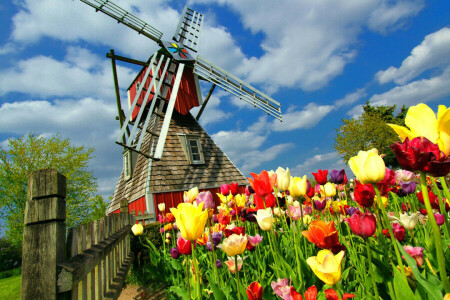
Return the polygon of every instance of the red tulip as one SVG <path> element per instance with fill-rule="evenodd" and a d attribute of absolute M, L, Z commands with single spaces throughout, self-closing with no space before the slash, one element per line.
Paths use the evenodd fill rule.
<path fill-rule="evenodd" d="M 363 213 L 358 210 L 349 218 L 345 219 L 345 220 L 349 225 L 353 233 L 364 238 L 370 237 L 375 233 L 376 229 L 376 220 L 373 214 L 369 212 Z"/>
<path fill-rule="evenodd" d="M 383 180 L 379 182 L 376 183 L 377 187 L 379 191 L 382 196 L 386 196 L 390 193 L 388 192 L 394 189 L 389 187 L 392 186 L 396 184 L 396 178 L 395 171 L 391 169 L 387 168 L 385 168 L 385 175 Z"/>
<path fill-rule="evenodd" d="M 394 235 L 395 238 L 400 242 L 402 242 L 404 240 L 405 236 L 405 228 L 401 225 L 397 223 L 393 223 L 392 227 Z M 390 238 L 391 237 L 389 232 L 388 229 L 383 229 L 383 234 Z"/>
<path fill-rule="evenodd" d="M 241 226 L 243 227 L 235 227 L 231 229 L 225 229 L 224 232 L 226 238 L 233 234 L 242 235 L 244 236 L 245 234 L 245 227 Z"/>
<path fill-rule="evenodd" d="M 315 285 L 314 285 L 310 287 L 305 291 L 305 300 L 316 300 L 317 298 L 317 289 Z"/>
<path fill-rule="evenodd" d="M 339 299 L 338 295 L 336 291 L 332 289 L 326 289 L 325 292 L 325 296 L 327 300 L 339 300 Z M 342 297 L 342 300 L 343 300 L 355 297 L 355 294 L 344 293 Z"/>
<path fill-rule="evenodd" d="M 230 190 L 232 195 L 234 196 L 238 194 L 239 193 L 238 190 L 238 183 L 231 183 L 230 186 Z"/>
<path fill-rule="evenodd" d="M 426 137 L 417 137 L 410 140 L 406 138 L 403 143 L 399 142 L 394 143 L 391 147 L 395 154 L 400 165 L 405 169 L 411 171 L 423 171 L 435 177 L 439 177 L 447 175 L 450 171 L 450 157 L 445 155 L 440 149 L 438 145 L 431 142 Z"/>
<path fill-rule="evenodd" d="M 220 214 L 219 212 L 218 218 L 218 222 L 223 225 L 226 225 L 230 223 L 231 219 L 231 215 L 227 213 L 228 214 L 224 214 L 222 211 Z"/>
<path fill-rule="evenodd" d="M 325 222 L 321 220 L 315 220 L 311 222 L 307 231 L 302 231 L 302 235 L 303 235 L 307 238 L 309 242 L 314 243 L 318 247 L 324 249 L 333 249 L 334 247 L 339 245 L 339 237 L 333 221 Z"/>
<path fill-rule="evenodd" d="M 257 209 L 264 209 L 268 207 L 274 208 L 273 207 L 275 206 L 276 202 L 275 196 L 273 194 L 269 194 L 264 197 L 264 201 L 263 198 L 256 194 L 254 194 L 254 203 Z"/>
<path fill-rule="evenodd" d="M 225 196 L 228 196 L 230 192 L 230 186 L 227 184 L 223 184 L 222 186 L 221 184 L 220 190 L 221 194 Z"/>
<path fill-rule="evenodd" d="M 430 203 L 433 209 L 439 209 L 439 198 L 430 190 L 429 189 L 428 194 Z M 420 203 L 424 204 L 423 194 L 422 191 L 418 191 L 420 192 L 417 192 L 417 196 Z M 450 209 L 448 202 L 447 202 L 443 199 L 445 206 L 446 211 L 449 211 Z"/>
<path fill-rule="evenodd" d="M 191 241 L 187 240 L 185 240 L 181 235 L 177 240 L 177 248 L 180 253 L 184 255 L 191 255 L 192 253 L 191 245 Z"/>
<path fill-rule="evenodd" d="M 261 285 L 256 281 L 254 282 L 253 282 L 248 286 L 246 290 L 249 300 L 260 300 L 262 299 L 263 289 Z"/>
<path fill-rule="evenodd" d="M 253 178 L 248 178 L 250 184 L 255 191 L 255 193 L 261 197 L 265 197 L 267 195 L 272 193 L 274 184 L 275 184 L 276 180 L 276 173 L 270 177 L 267 171 L 263 170 L 260 174 L 250 173 Z"/>
<path fill-rule="evenodd" d="M 372 206 L 374 201 L 375 193 L 374 187 L 370 184 L 362 184 L 358 182 L 360 181 L 356 181 L 355 189 L 354 194 L 355 199 L 358 203 L 360 205 L 367 208 Z"/>
<path fill-rule="evenodd" d="M 321 171 L 323 170 L 319 169 L 317 173 L 311 173 L 314 175 L 315 179 L 318 184 L 323 185 L 327 182 L 327 178 L 328 170 Z"/>
<path fill-rule="evenodd" d="M 293 286 L 291 286 L 290 289 L 289 295 L 291 300 L 303 300 L 303 299 L 301 294 L 297 292 Z"/>

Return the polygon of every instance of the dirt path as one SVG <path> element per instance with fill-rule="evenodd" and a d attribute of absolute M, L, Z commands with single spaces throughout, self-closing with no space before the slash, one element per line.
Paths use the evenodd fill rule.
<path fill-rule="evenodd" d="M 135 285 L 127 285 L 122 291 L 121 295 L 119 296 L 118 300 L 155 300 L 159 299 L 163 300 L 167 298 L 164 297 L 164 289 L 162 289 L 158 291 L 151 291 L 147 288 L 140 287 Z"/>

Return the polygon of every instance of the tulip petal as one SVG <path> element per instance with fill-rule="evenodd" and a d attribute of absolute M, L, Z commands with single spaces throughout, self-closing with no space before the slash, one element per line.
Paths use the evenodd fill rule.
<path fill-rule="evenodd" d="M 403 141 L 407 138 L 411 139 L 410 140 L 414 138 L 413 134 L 410 130 L 405 127 L 394 124 L 386 124 L 389 126 L 394 130 L 402 141 Z"/>
<path fill-rule="evenodd" d="M 445 108 L 442 104 L 439 108 L 438 116 L 438 129 L 440 134 L 438 139 L 437 142 L 440 149 L 442 151 L 447 155 L 450 155 L 450 108 L 449 108 L 444 111 L 443 110 L 445 109 L 441 109 L 441 106 Z"/>
<path fill-rule="evenodd" d="M 410 107 L 407 114 L 405 119 L 405 123 L 410 129 L 412 133 L 415 137 L 425 137 L 435 144 L 438 137 L 437 122 L 436 116 L 432 109 L 425 104 L 421 103 L 417 105 Z"/>

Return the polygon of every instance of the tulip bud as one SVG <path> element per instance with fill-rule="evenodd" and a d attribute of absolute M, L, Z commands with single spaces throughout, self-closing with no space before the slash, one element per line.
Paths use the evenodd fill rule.
<path fill-rule="evenodd" d="M 305 174 L 302 178 L 300 177 L 293 177 L 291 180 L 289 188 L 290 195 L 294 198 L 298 199 L 301 195 L 302 196 L 306 195 L 307 189 L 307 178 Z"/>
<path fill-rule="evenodd" d="M 172 258 L 177 259 L 181 254 L 176 247 L 174 247 L 170 249 L 170 254 Z"/>
<path fill-rule="evenodd" d="M 277 171 L 276 169 L 277 179 L 277 185 L 279 189 L 284 191 L 288 189 L 290 184 L 290 177 L 291 179 L 289 168 L 286 168 L 286 170 L 280 167 L 278 167 Z"/>
<path fill-rule="evenodd" d="M 417 213 L 413 213 L 410 217 L 407 213 L 402 213 L 400 216 L 400 221 L 405 228 L 405 229 L 410 230 L 414 229 L 418 221 L 419 213 L 415 212 Z"/>
<path fill-rule="evenodd" d="M 357 210 L 350 218 L 344 219 L 349 225 L 353 233 L 364 238 L 370 237 L 375 233 L 376 229 L 376 220 L 374 216 L 369 212 L 363 213 Z"/>
<path fill-rule="evenodd" d="M 137 224 L 133 225 L 131 229 L 134 235 L 137 236 L 142 235 L 143 231 L 143 229 L 144 229 L 142 224 Z"/>
<path fill-rule="evenodd" d="M 320 187 L 321 194 L 322 194 L 326 197 L 332 197 L 336 195 L 336 188 L 334 184 L 330 182 L 327 182 L 325 185 L 321 186 Z"/>
<path fill-rule="evenodd" d="M 260 209 L 257 211 L 256 218 L 257 222 L 259 226 L 262 230 L 266 231 L 270 230 L 273 226 L 273 219 L 272 210 L 271 208 L 267 208 L 265 209 Z"/>
<path fill-rule="evenodd" d="M 296 200 L 293 202 L 293 206 L 296 207 L 300 207 L 300 202 Z"/>
<path fill-rule="evenodd" d="M 207 210 L 215 208 L 214 207 L 214 202 L 213 197 L 210 191 L 207 191 L 199 193 L 196 199 L 197 206 L 201 204 L 199 203 L 203 203 L 203 210 Z"/>
<path fill-rule="evenodd" d="M 227 196 L 230 194 L 230 186 L 227 184 L 223 184 L 222 186 L 221 184 L 220 190 L 222 195 Z"/>
<path fill-rule="evenodd" d="M 231 183 L 229 187 L 230 187 L 230 191 L 233 196 L 237 195 L 238 193 L 238 183 Z"/>
<path fill-rule="evenodd" d="M 281 211 L 279 207 L 275 207 L 273 210 L 273 214 L 278 217 L 281 217 Z"/>
<path fill-rule="evenodd" d="M 437 225 L 440 226 L 444 224 L 444 215 L 437 213 L 435 214 L 434 215 L 434 216 L 436 220 Z"/>
<path fill-rule="evenodd" d="M 164 212 L 165 210 L 165 203 L 161 203 L 157 205 L 159 206 L 158 207 L 159 211 Z"/>
<path fill-rule="evenodd" d="M 166 239 L 170 239 L 171 237 L 170 233 L 166 233 Z"/>
<path fill-rule="evenodd" d="M 359 181 L 363 184 L 372 183 L 376 183 L 384 179 L 385 174 L 386 170 L 384 162 L 382 158 L 378 154 L 378 150 L 374 148 L 368 151 L 359 151 L 357 156 L 351 157 L 348 163 L 351 169 Z"/>
<path fill-rule="evenodd" d="M 170 243 L 170 240 L 169 239 L 165 239 L 165 243 L 168 244 Z"/>
<path fill-rule="evenodd" d="M 288 195 L 286 198 L 286 203 L 288 206 L 293 205 L 293 200 L 292 196 Z"/>

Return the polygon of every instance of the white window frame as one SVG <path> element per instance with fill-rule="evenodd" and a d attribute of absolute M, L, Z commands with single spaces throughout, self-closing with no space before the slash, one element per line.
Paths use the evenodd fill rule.
<path fill-rule="evenodd" d="M 186 155 L 190 164 L 194 165 L 198 165 L 205 164 L 205 163 L 202 146 L 201 145 L 200 136 L 196 135 L 184 134 L 178 134 L 181 140 L 182 140 L 182 144 Z M 193 153 L 192 148 L 192 147 L 196 147 L 191 145 L 190 141 L 195 141 L 197 146 L 198 150 L 198 155 L 201 157 L 198 159 L 194 159 L 194 154 L 197 154 L 197 153 Z"/>
<path fill-rule="evenodd" d="M 131 162 L 131 156 L 130 149 L 129 151 L 128 149 L 123 152 L 123 162 L 124 176 L 125 180 L 127 180 L 131 179 L 132 176 L 131 171 L 132 173 Z"/>

